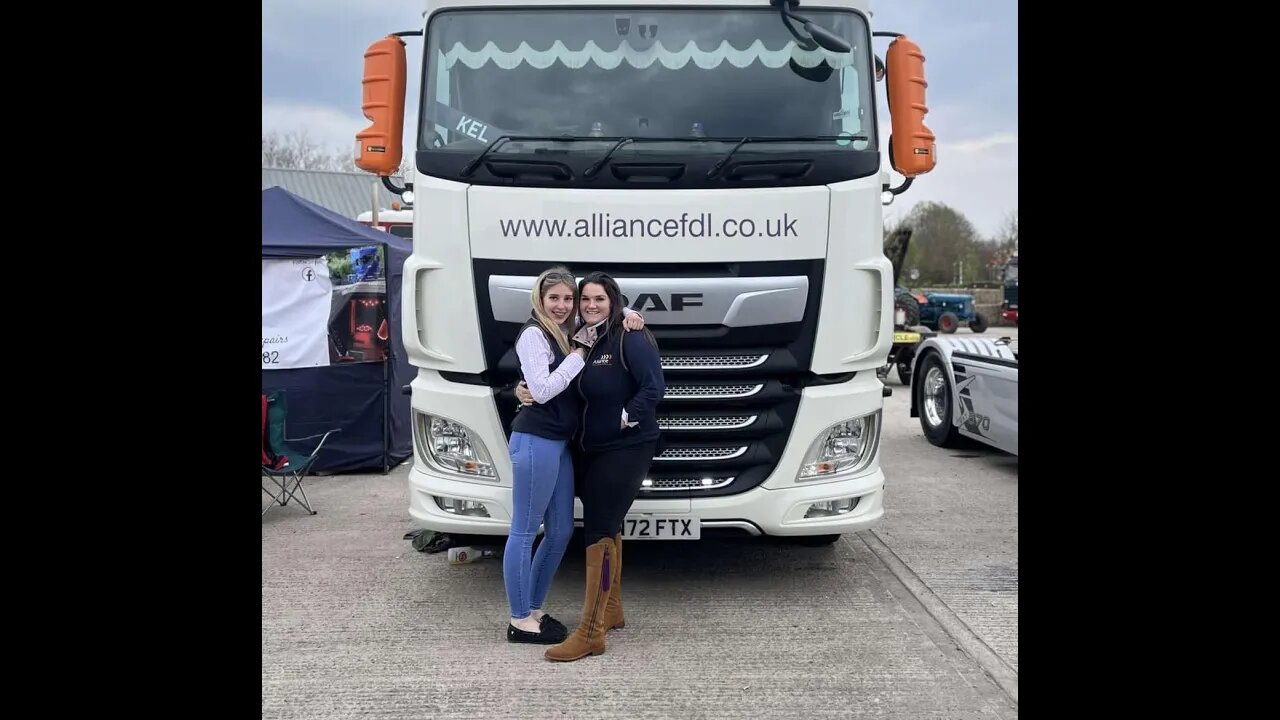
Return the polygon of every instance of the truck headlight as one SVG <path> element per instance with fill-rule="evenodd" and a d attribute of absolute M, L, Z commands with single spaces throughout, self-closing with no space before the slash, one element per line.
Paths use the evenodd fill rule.
<path fill-rule="evenodd" d="M 436 470 L 470 479 L 497 480 L 497 473 L 489 453 L 478 437 L 464 425 L 436 416 L 415 412 L 418 444 L 424 459 Z"/>
<path fill-rule="evenodd" d="M 875 454 L 878 439 L 879 411 L 870 414 L 842 421 L 827 428 L 813 443 L 806 454 L 797 477 L 798 482 L 832 479 L 836 476 L 851 474 L 865 468 Z"/>

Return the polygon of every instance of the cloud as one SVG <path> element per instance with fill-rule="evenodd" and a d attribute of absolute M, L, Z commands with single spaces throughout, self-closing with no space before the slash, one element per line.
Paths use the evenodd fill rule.
<path fill-rule="evenodd" d="M 1016 145 L 1018 139 L 1015 133 L 998 133 L 993 135 L 975 139 L 956 142 L 951 144 L 949 149 L 955 152 L 970 155 L 984 153 L 1007 145 Z"/>
<path fill-rule="evenodd" d="M 917 177 L 909 188 L 885 209 L 886 225 L 900 222 L 917 203 L 934 202 L 945 204 L 965 216 L 982 236 L 989 238 L 997 234 L 1009 212 L 1018 209 L 1018 138 L 1016 133 L 1000 132 L 956 141 L 939 138 L 937 164 L 932 172 Z M 892 185 L 901 184 L 903 178 L 890 170 Z M 887 138 L 882 143 L 887 164 Z"/>
<path fill-rule="evenodd" d="M 378 3 L 359 4 L 344 0 L 263 0 L 262 9 L 262 121 L 264 134 L 274 131 L 284 134 L 306 130 L 307 137 L 331 152 L 353 153 L 356 133 L 371 125 L 361 114 L 364 50 L 391 32 L 420 28 L 424 6 L 421 0 L 384 0 Z M 422 38 L 409 38 L 406 43 L 408 60 L 404 145 L 406 155 L 413 153 L 418 102 L 415 94 L 419 85 Z"/>
<path fill-rule="evenodd" d="M 424 3 L 420 0 L 386 0 L 382 2 L 356 6 L 349 0 L 263 0 L 262 5 L 264 25 L 273 22 L 296 24 L 300 20 L 337 21 L 349 26 L 353 20 L 377 24 L 390 22 L 421 19 Z"/>

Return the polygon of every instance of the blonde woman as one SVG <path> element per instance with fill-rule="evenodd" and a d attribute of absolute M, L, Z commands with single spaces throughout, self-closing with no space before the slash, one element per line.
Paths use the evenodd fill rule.
<path fill-rule="evenodd" d="M 575 276 L 564 267 L 555 267 L 541 273 L 531 291 L 532 315 L 519 332 L 515 346 L 523 382 L 532 395 L 533 403 L 521 408 L 513 423 L 508 449 L 513 468 L 512 519 L 503 559 L 504 583 L 511 613 L 506 636 L 510 643 L 556 644 L 565 640 L 568 629 L 541 609 L 574 529 L 573 509 L 574 477 L 569 442 L 578 430 L 580 408 L 577 393 L 565 390 L 583 368 L 587 349 L 569 339 L 580 323 L 577 311 Z M 628 329 L 643 329 L 643 318 L 630 310 L 624 324 Z M 545 527 L 545 536 L 531 559 L 532 546 L 540 524 Z"/>

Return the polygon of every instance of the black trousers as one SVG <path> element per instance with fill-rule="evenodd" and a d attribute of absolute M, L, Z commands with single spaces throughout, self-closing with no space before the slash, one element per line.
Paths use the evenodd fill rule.
<path fill-rule="evenodd" d="M 606 537 L 612 537 L 621 532 L 625 515 L 634 501 L 649 470 L 657 444 L 657 439 L 637 445 L 599 452 L 586 452 L 579 450 L 574 456 L 576 484 L 576 491 L 583 504 L 584 540 L 588 546 Z"/>

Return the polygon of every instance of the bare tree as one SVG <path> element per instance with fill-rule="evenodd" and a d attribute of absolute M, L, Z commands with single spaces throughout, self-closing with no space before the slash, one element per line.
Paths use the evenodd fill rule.
<path fill-rule="evenodd" d="M 262 136 L 262 161 L 264 167 L 270 167 L 309 170 L 336 170 L 341 168 L 336 156 L 311 139 L 305 129 L 300 131 L 293 131 L 281 136 L 276 130 Z"/>
<path fill-rule="evenodd" d="M 328 149 L 309 138 L 307 131 L 305 129 L 298 131 L 292 131 L 283 135 L 274 130 L 262 136 L 262 167 L 310 170 L 350 172 L 364 172 L 355 165 L 352 151 L 345 149 Z M 408 150 L 404 154 L 397 175 L 403 178 L 406 171 L 413 167 L 412 151 Z"/>
<path fill-rule="evenodd" d="M 1018 216 L 1018 211 L 1014 210 L 1006 215 L 1004 222 L 990 244 L 991 250 L 988 257 L 984 258 L 984 264 L 994 280 L 998 280 L 1002 277 L 1005 264 L 1018 250 L 1019 237 Z"/>
<path fill-rule="evenodd" d="M 1003 224 L 995 239 L 1002 249 L 1016 251 L 1018 246 L 1019 234 L 1019 225 L 1018 212 L 1016 209 L 1009 212 L 1006 216 Z"/>

